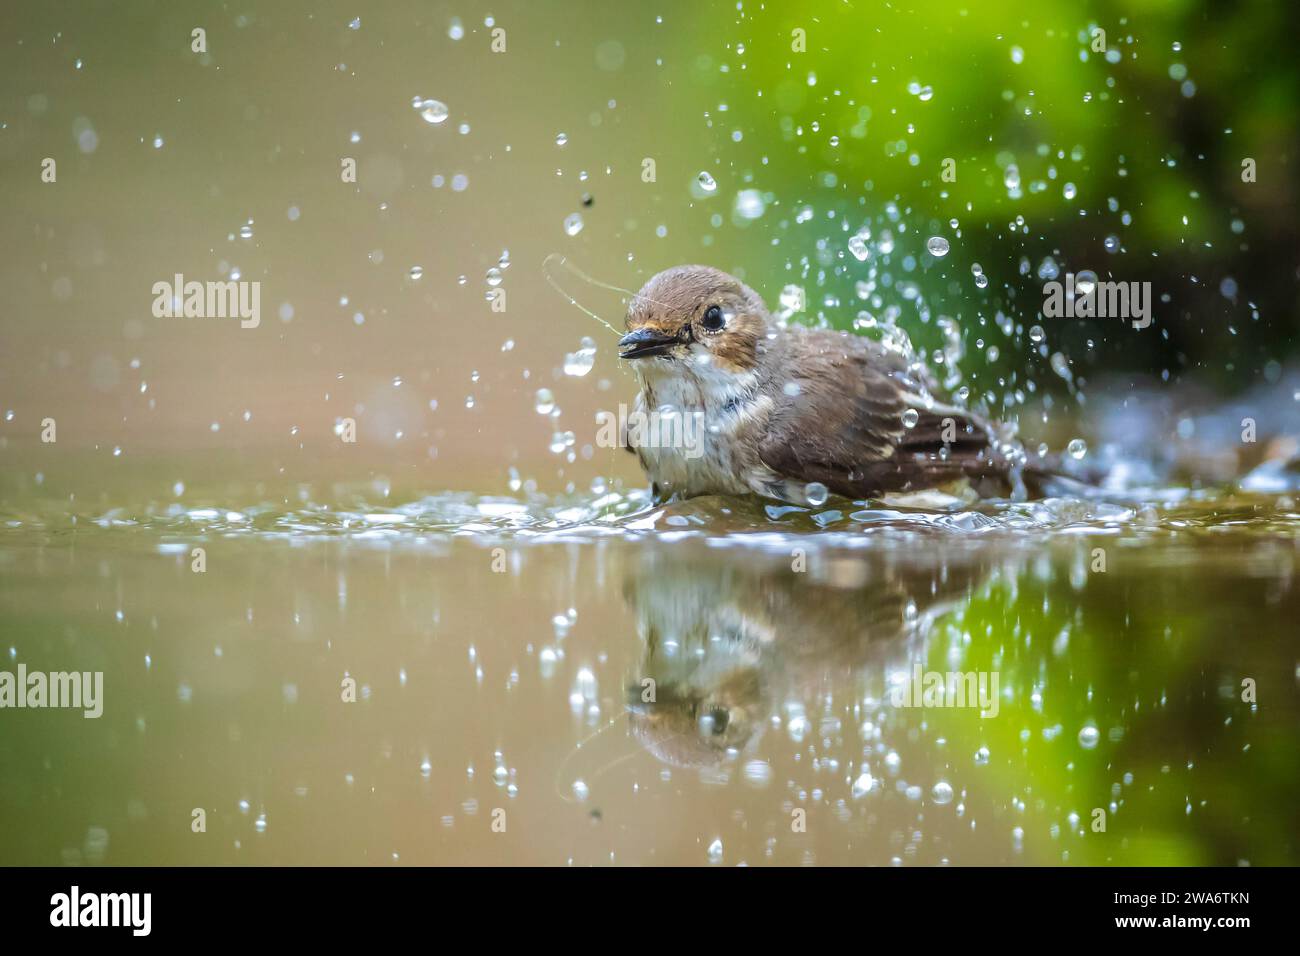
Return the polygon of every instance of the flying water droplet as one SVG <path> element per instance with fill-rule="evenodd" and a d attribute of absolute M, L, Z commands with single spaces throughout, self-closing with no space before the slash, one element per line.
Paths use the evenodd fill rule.
<path fill-rule="evenodd" d="M 432 99 L 421 99 L 417 98 L 413 105 L 420 115 L 427 123 L 435 125 L 443 123 L 449 117 L 449 110 L 445 103 Z"/>
<path fill-rule="evenodd" d="M 706 171 L 701 171 L 697 177 L 697 181 L 700 187 L 704 192 L 709 193 L 715 192 L 717 188 L 717 184 L 713 177 Z"/>
<path fill-rule="evenodd" d="M 565 358 L 564 369 L 565 374 L 574 377 L 581 377 L 587 375 L 593 367 L 596 353 L 596 346 L 593 340 L 585 336 L 581 341 L 579 349 L 574 353 L 568 353 Z"/>
<path fill-rule="evenodd" d="M 1078 461 L 1084 458 L 1087 453 L 1087 444 L 1082 438 L 1075 438 L 1070 441 L 1067 446 L 1067 451 L 1070 456 Z"/>
<path fill-rule="evenodd" d="M 929 253 L 937 258 L 945 257 L 948 254 L 950 247 L 948 240 L 940 236 L 933 236 L 928 239 L 926 245 Z"/>
<path fill-rule="evenodd" d="M 872 776 L 869 772 L 863 772 L 854 782 L 852 786 L 851 794 L 854 799 L 859 799 L 867 794 L 872 788 L 874 784 L 874 780 Z"/>
<path fill-rule="evenodd" d="M 757 219 L 763 215 L 766 205 L 761 192 L 756 189 L 742 190 L 737 195 L 734 208 L 735 214 L 738 218 L 745 220 Z"/>
<path fill-rule="evenodd" d="M 803 311 L 805 304 L 805 296 L 803 288 L 797 285 L 792 284 L 784 286 L 780 294 L 779 300 L 782 307 L 793 312 Z"/>
<path fill-rule="evenodd" d="M 709 846 L 707 851 L 709 862 L 716 863 L 720 862 L 723 858 L 723 845 L 720 838 L 714 840 Z"/>

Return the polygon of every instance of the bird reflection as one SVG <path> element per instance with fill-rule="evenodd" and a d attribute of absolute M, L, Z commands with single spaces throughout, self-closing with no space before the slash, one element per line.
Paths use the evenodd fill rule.
<path fill-rule="evenodd" d="M 804 557 L 799 552 L 778 562 L 740 561 L 709 552 L 694 558 L 656 554 L 626 578 L 625 597 L 636 615 L 642 652 L 637 672 L 626 688 L 631 734 L 662 762 L 678 767 L 709 767 L 754 745 L 784 700 L 826 691 L 874 671 L 879 677 L 887 661 L 903 655 L 914 638 L 923 638 L 933 617 L 964 601 L 987 576 L 987 561 L 963 555 L 938 560 L 932 555 L 875 554 Z"/>

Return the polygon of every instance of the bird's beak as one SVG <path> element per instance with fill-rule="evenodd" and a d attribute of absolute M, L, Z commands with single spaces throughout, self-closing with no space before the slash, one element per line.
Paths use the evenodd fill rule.
<path fill-rule="evenodd" d="M 619 342 L 619 356 L 624 359 L 641 358 L 662 355 L 679 342 L 679 338 L 650 327 L 641 327 L 622 337 Z"/>

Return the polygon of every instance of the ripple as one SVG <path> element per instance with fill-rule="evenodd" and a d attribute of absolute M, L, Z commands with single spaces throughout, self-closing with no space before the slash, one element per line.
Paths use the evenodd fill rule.
<path fill-rule="evenodd" d="M 1300 529 L 1300 515 L 1290 495 L 1192 492 L 1169 488 L 1134 499 L 1108 494 L 1087 498 L 1052 498 L 1030 502 L 988 501 L 946 510 L 889 506 L 885 502 L 832 499 L 824 506 L 777 505 L 755 498 L 703 497 L 656 506 L 645 491 L 617 491 L 595 496 L 518 497 L 449 493 L 420 497 L 403 504 L 373 503 L 360 493 L 286 509 L 283 502 L 252 501 L 237 492 L 192 508 L 176 503 L 111 507 L 91 512 L 66 512 L 66 502 L 48 501 L 0 513 L 0 535 L 20 537 L 25 534 L 78 535 L 142 533 L 160 538 L 160 550 L 200 538 L 341 539 L 393 543 L 470 538 L 490 542 L 543 543 L 652 538 L 664 542 L 697 537 L 717 547 L 744 546 L 777 551 L 811 539 L 841 546 L 883 546 L 931 537 L 958 539 L 1069 539 L 1081 536 L 1111 536 L 1131 540 L 1222 541 L 1224 536 L 1295 540 Z"/>

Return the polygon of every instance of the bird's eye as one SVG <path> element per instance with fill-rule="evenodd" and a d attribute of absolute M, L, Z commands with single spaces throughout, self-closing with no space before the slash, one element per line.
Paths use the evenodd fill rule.
<path fill-rule="evenodd" d="M 701 729 L 714 736 L 719 736 L 725 732 L 729 723 L 729 712 L 725 709 L 718 706 L 709 710 L 701 721 Z"/>
<path fill-rule="evenodd" d="M 721 307 L 713 305 L 706 310 L 701 321 L 702 326 L 706 331 L 715 332 L 719 331 L 725 326 L 725 320 Z"/>

